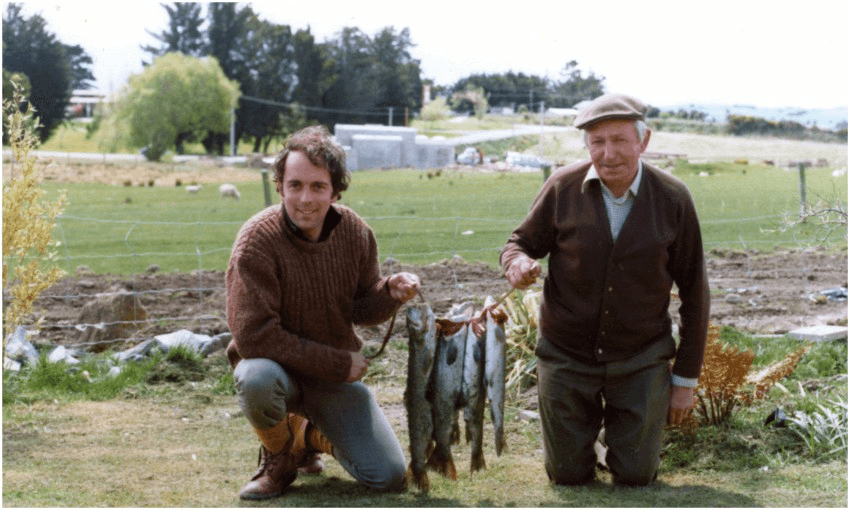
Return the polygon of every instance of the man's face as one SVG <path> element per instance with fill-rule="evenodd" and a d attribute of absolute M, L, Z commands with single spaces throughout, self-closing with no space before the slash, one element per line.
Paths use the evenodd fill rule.
<path fill-rule="evenodd" d="M 314 241 L 319 240 L 326 215 L 330 207 L 337 199 L 333 189 L 329 170 L 325 168 L 316 166 L 303 154 L 299 152 L 292 152 L 287 156 L 282 182 L 278 187 L 278 191 L 281 197 L 286 211 L 289 217 L 297 227 L 301 229 L 308 238 Z"/>
<path fill-rule="evenodd" d="M 643 143 L 639 141 L 633 120 L 623 119 L 611 119 L 602 121 L 590 127 L 587 131 L 587 142 L 592 162 L 602 180 L 611 191 L 618 197 L 625 193 L 637 174 L 640 156 L 645 150 L 648 145 L 650 134 L 648 129 Z"/>

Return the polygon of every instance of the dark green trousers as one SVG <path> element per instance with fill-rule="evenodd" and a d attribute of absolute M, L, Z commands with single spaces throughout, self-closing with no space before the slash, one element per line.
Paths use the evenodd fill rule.
<path fill-rule="evenodd" d="M 625 361 L 601 363 L 575 358 L 540 336 L 537 347 L 539 403 L 546 469 L 550 479 L 557 484 L 568 485 L 587 483 L 595 477 L 596 456 L 593 445 L 604 423 L 606 444 L 608 448 L 606 462 L 617 484 L 647 485 L 655 479 L 660 462 L 660 453 L 669 404 L 670 380 L 669 362 L 675 354 L 675 343 L 671 337 L 660 340 L 642 352 Z"/>

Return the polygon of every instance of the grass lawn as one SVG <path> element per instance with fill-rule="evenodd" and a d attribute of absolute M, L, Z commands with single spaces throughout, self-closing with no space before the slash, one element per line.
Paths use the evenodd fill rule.
<path fill-rule="evenodd" d="M 224 269 L 234 237 L 242 223 L 265 206 L 263 187 L 259 174 L 257 180 L 240 184 L 241 201 L 221 201 L 215 186 L 206 186 L 198 195 L 189 195 L 182 186 L 126 187 L 97 184 L 45 184 L 50 199 L 60 189 L 67 189 L 69 201 L 55 233 L 63 243 L 58 252 L 58 264 L 68 272 L 83 264 L 98 272 L 125 274 L 141 271 L 153 263 L 165 270 Z M 522 220 L 543 181 L 540 173 L 506 173 L 484 174 L 461 171 L 428 172 L 415 170 L 357 171 L 341 202 L 361 214 L 377 233 L 381 260 L 391 256 L 404 263 L 428 263 L 458 255 L 469 261 L 482 261 L 495 266 L 499 251 L 511 230 Z M 716 163 L 699 165 L 682 164 L 676 172 L 691 188 L 702 224 L 705 248 L 772 250 L 775 246 L 798 247 L 808 241 L 807 233 L 800 229 L 782 233 L 774 230 L 799 209 L 797 173 L 766 166 Z M 807 169 L 806 180 L 810 199 L 834 196 L 847 200 L 847 177 L 833 178 L 828 169 Z M 846 245 L 846 231 L 839 232 L 831 241 L 839 245 Z"/>

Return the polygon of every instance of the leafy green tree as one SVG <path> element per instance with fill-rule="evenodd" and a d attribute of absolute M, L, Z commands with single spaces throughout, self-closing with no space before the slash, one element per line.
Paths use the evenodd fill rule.
<path fill-rule="evenodd" d="M 563 81 L 554 83 L 551 89 L 552 91 L 546 104 L 555 107 L 570 108 L 584 100 L 591 100 L 604 94 L 605 92 L 604 83 L 605 77 L 597 76 L 592 72 L 585 77 L 579 69 L 577 61 L 573 60 L 566 64 L 561 74 L 567 78 Z"/>
<path fill-rule="evenodd" d="M 211 57 L 201 59 L 176 53 L 169 53 L 157 59 L 140 74 L 132 75 L 126 87 L 114 106 L 108 125 L 116 132 L 108 139 L 114 143 L 121 141 L 132 147 L 146 147 L 145 155 L 149 160 L 158 161 L 165 150 L 173 146 L 179 135 L 183 133 L 201 137 L 209 131 L 222 132 L 227 131 L 230 121 L 230 113 L 240 93 L 238 83 L 227 79 L 215 59 Z"/>
<path fill-rule="evenodd" d="M 411 58 L 409 50 L 413 45 L 407 28 L 397 34 L 391 26 L 382 30 L 372 38 L 355 27 L 344 27 L 334 39 L 326 42 L 327 58 L 331 64 L 329 85 L 323 94 L 323 106 L 331 111 L 321 112 L 320 122 L 331 126 L 337 123 L 389 123 L 388 108 L 393 107 L 393 125 L 402 125 L 405 107 L 418 110 L 421 106 L 422 81 L 419 61 Z"/>
<path fill-rule="evenodd" d="M 322 92 L 328 89 L 331 78 L 331 63 L 326 56 L 325 46 L 316 42 L 308 26 L 307 30 L 298 30 L 295 35 L 294 46 L 294 52 L 296 67 L 296 83 L 292 97 L 292 101 L 308 109 L 322 106 Z"/>
<path fill-rule="evenodd" d="M 451 101 L 453 105 L 457 105 L 464 101 L 470 103 L 473 107 L 475 115 L 480 121 L 488 111 L 489 105 L 487 95 L 483 87 L 475 87 L 471 85 L 468 85 L 466 90 L 454 94 Z"/>
<path fill-rule="evenodd" d="M 201 4 L 176 2 L 173 6 L 160 4 L 169 13 L 169 24 L 168 29 L 156 34 L 148 30 L 149 34 L 161 43 L 159 47 L 148 45 L 140 47 L 145 51 L 151 54 L 153 58 L 172 52 L 181 53 L 191 56 L 200 57 L 206 55 L 206 41 L 201 29 L 204 20 L 201 14 Z"/>
<path fill-rule="evenodd" d="M 2 22 L 2 32 L 3 50 L 2 54 L 3 68 L 9 71 L 22 73 L 28 77 L 31 87 L 28 100 L 35 108 L 39 116 L 38 138 L 42 141 L 46 140 L 57 126 L 63 121 L 74 83 L 74 69 L 68 54 L 68 47 L 60 42 L 55 35 L 47 30 L 46 21 L 38 14 L 27 19 L 23 17 L 21 4 L 8 3 Z M 74 60 L 81 68 L 85 66 L 85 52 L 74 49 Z"/>
<path fill-rule="evenodd" d="M 547 93 L 548 81 L 544 78 L 512 72 L 501 74 L 474 74 L 460 80 L 451 88 L 454 95 L 458 93 L 462 95 L 470 88 L 482 88 L 490 106 L 515 107 L 525 106 L 527 111 L 539 111 L 540 101 L 545 99 Z M 463 100 L 454 104 L 455 110 L 461 112 L 475 112 L 475 107 L 471 102 Z"/>
<path fill-rule="evenodd" d="M 84 90 L 91 89 L 95 79 L 89 66 L 93 65 L 93 61 L 90 55 L 79 45 L 64 45 L 65 50 L 71 67 L 72 76 L 71 89 L 76 91 L 77 89 Z"/>
<path fill-rule="evenodd" d="M 422 107 L 420 114 L 421 120 L 432 123 L 448 118 L 450 114 L 450 108 L 445 99 L 441 97 L 439 97 L 432 100 L 426 105 Z"/>

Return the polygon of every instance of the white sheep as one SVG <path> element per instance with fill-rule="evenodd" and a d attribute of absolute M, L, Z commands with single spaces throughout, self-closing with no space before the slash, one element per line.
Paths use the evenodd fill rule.
<path fill-rule="evenodd" d="M 196 194 L 201 190 L 202 186 L 200 185 L 188 185 L 190 186 L 186 186 L 186 189 L 187 193 L 192 194 Z"/>
<path fill-rule="evenodd" d="M 230 184 L 222 184 L 219 188 L 220 194 L 223 199 L 228 197 L 232 197 L 236 200 L 240 200 L 240 194 L 238 190 L 234 185 Z"/>

